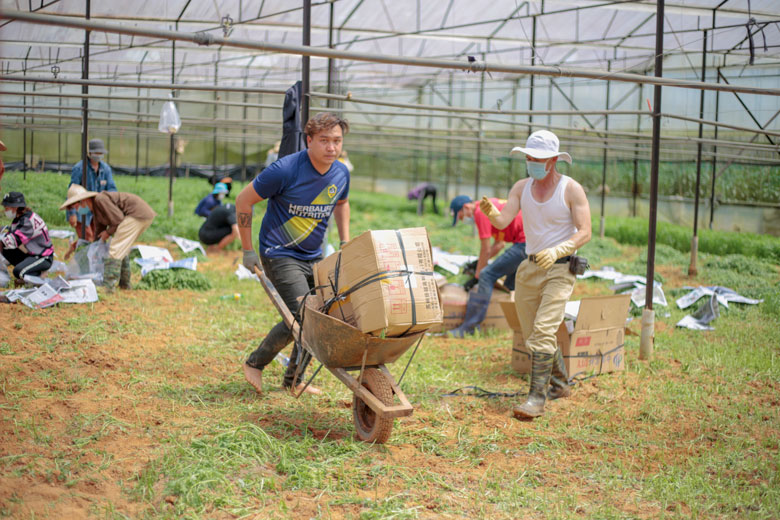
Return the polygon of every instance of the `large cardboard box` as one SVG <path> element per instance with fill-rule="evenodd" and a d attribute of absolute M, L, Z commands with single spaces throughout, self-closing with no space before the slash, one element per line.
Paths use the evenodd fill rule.
<path fill-rule="evenodd" d="M 408 229 L 367 231 L 343 246 L 341 251 L 330 256 L 315 266 L 315 279 L 324 302 L 331 299 L 335 292 L 345 296 L 330 308 L 328 314 L 344 321 L 369 334 L 391 337 L 426 330 L 442 321 L 442 315 L 433 268 L 430 245 L 425 227 Z"/>
<path fill-rule="evenodd" d="M 442 311 L 443 322 L 439 325 L 434 325 L 428 332 L 444 332 L 458 327 L 464 320 L 468 297 L 468 293 L 460 284 L 449 283 L 439 288 L 439 293 Z"/>
<path fill-rule="evenodd" d="M 503 330 L 512 330 L 508 323 L 502 307 L 502 302 L 513 301 L 511 294 L 500 290 L 494 289 L 492 293 L 490 302 L 487 309 L 485 319 L 481 322 L 481 327 L 486 328 L 493 328 Z"/>
<path fill-rule="evenodd" d="M 567 319 L 562 322 L 556 334 L 557 342 L 562 351 L 569 378 L 582 378 L 593 375 L 625 369 L 625 356 L 624 343 L 625 325 L 630 304 L 630 294 L 595 297 L 590 297 L 580 300 L 576 320 L 572 325 Z M 512 349 L 512 368 L 521 373 L 530 373 L 531 355 L 525 347 L 522 333 L 514 302 L 506 302 L 502 304 L 507 320 L 515 333 Z"/>
<path fill-rule="evenodd" d="M 506 300 L 499 303 L 505 316 L 508 327 L 514 331 L 511 349 L 511 367 L 517 372 L 521 374 L 531 373 L 531 354 L 525 345 L 523 333 L 521 328 L 514 301 L 512 300 Z"/>

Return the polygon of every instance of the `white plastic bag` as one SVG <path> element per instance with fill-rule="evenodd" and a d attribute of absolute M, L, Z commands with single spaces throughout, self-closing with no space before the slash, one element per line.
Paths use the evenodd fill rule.
<path fill-rule="evenodd" d="M 10 283 L 11 279 L 6 264 L 0 263 L 0 287 L 7 287 Z"/>
<path fill-rule="evenodd" d="M 173 101 L 168 101 L 163 104 L 158 125 L 158 131 L 169 134 L 175 134 L 181 128 L 181 120 L 175 104 Z"/>
<path fill-rule="evenodd" d="M 104 260 L 108 257 L 109 243 L 101 240 L 89 243 L 80 240 L 81 243 L 68 264 L 67 269 L 67 278 L 92 278 L 96 284 L 102 284 L 104 264 Z"/>

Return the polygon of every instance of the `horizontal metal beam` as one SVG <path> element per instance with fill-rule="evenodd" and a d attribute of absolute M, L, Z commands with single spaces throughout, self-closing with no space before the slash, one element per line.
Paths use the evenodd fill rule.
<path fill-rule="evenodd" d="M 285 90 L 277 89 L 267 89 L 261 88 L 208 85 L 177 84 L 175 83 L 158 83 L 128 82 L 91 79 L 86 80 L 76 79 L 52 78 L 33 76 L 1 75 L 0 81 L 65 84 L 78 85 L 101 86 L 113 88 L 143 88 L 163 90 L 182 90 L 220 92 L 230 92 L 276 94 L 281 95 L 285 95 Z"/>
<path fill-rule="evenodd" d="M 136 27 L 111 23 L 5 9 L 0 9 L 0 17 L 46 25 L 62 26 L 93 31 L 140 36 L 190 42 L 200 45 L 216 45 L 276 52 L 286 54 L 390 64 L 396 64 L 429 68 L 458 70 L 466 72 L 499 72 L 513 74 L 526 74 L 559 77 L 574 77 L 681 88 L 780 96 L 780 88 L 754 87 L 684 80 L 620 72 L 611 72 L 604 70 L 536 65 L 532 66 L 497 64 L 477 61 L 473 62 L 374 54 L 306 46 L 288 45 L 252 40 L 225 38 L 206 33 L 182 33 L 175 31 Z M 169 89 L 178 89 L 170 85 Z"/>

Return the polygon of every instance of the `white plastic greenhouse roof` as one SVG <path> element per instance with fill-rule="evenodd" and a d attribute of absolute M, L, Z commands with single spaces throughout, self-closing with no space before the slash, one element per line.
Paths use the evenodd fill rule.
<path fill-rule="evenodd" d="M 312 0 L 311 45 L 376 55 L 467 60 L 469 56 L 488 63 L 561 66 L 644 73 L 652 71 L 654 62 L 656 2 L 646 1 L 539 0 L 535 1 L 503 0 L 476 2 L 472 0 Z M 753 70 L 776 72 L 780 63 L 780 2 L 776 0 L 677 0 L 665 4 L 664 71 L 697 80 L 705 29 L 710 65 L 748 70 L 753 42 Z M 301 45 L 303 3 L 284 0 L 134 0 L 91 3 L 91 19 L 139 28 L 225 35 L 224 22 L 231 20 L 229 38 L 290 45 Z M 174 67 L 175 83 L 263 86 L 269 88 L 285 88 L 300 77 L 301 58 L 297 55 L 177 42 Z M 0 57 L 3 75 L 51 75 L 54 66 L 60 78 L 80 78 L 85 30 L 2 19 L 0 23 Z M 94 31 L 90 39 L 90 78 L 170 83 L 172 71 L 172 42 L 167 40 Z M 339 81 L 351 87 L 420 86 L 441 73 L 436 69 L 336 59 Z M 1 8 L 84 19 L 86 0 L 0 0 Z M 322 90 L 327 81 L 327 59 L 314 57 L 311 61 L 311 84 L 315 90 Z"/>

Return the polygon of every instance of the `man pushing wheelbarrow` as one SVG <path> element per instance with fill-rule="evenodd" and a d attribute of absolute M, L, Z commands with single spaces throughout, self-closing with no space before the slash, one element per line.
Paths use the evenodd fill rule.
<path fill-rule="evenodd" d="M 304 128 L 308 149 L 281 158 L 264 169 L 236 198 L 236 207 L 239 232 L 243 250 L 243 264 L 251 271 L 261 269 L 272 283 L 294 317 L 298 311 L 300 299 L 314 288 L 313 265 L 322 258 L 321 246 L 329 217 L 334 215 L 341 243 L 349 241 L 349 227 L 350 209 L 348 199 L 350 176 L 346 166 L 337 160 L 341 152 L 343 138 L 350 128 L 347 122 L 334 113 L 318 113 L 307 122 Z M 262 393 L 262 371 L 280 351 L 293 341 L 293 334 L 288 324 L 282 321 L 274 326 L 244 364 L 245 377 L 258 393 Z M 297 344 L 284 376 L 283 386 L 292 389 L 304 389 L 303 377 L 309 358 Z M 252 244 L 252 207 L 263 200 L 268 201 L 259 236 L 259 258 Z M 305 391 L 316 394 L 322 393 L 319 389 L 308 385 Z"/>

